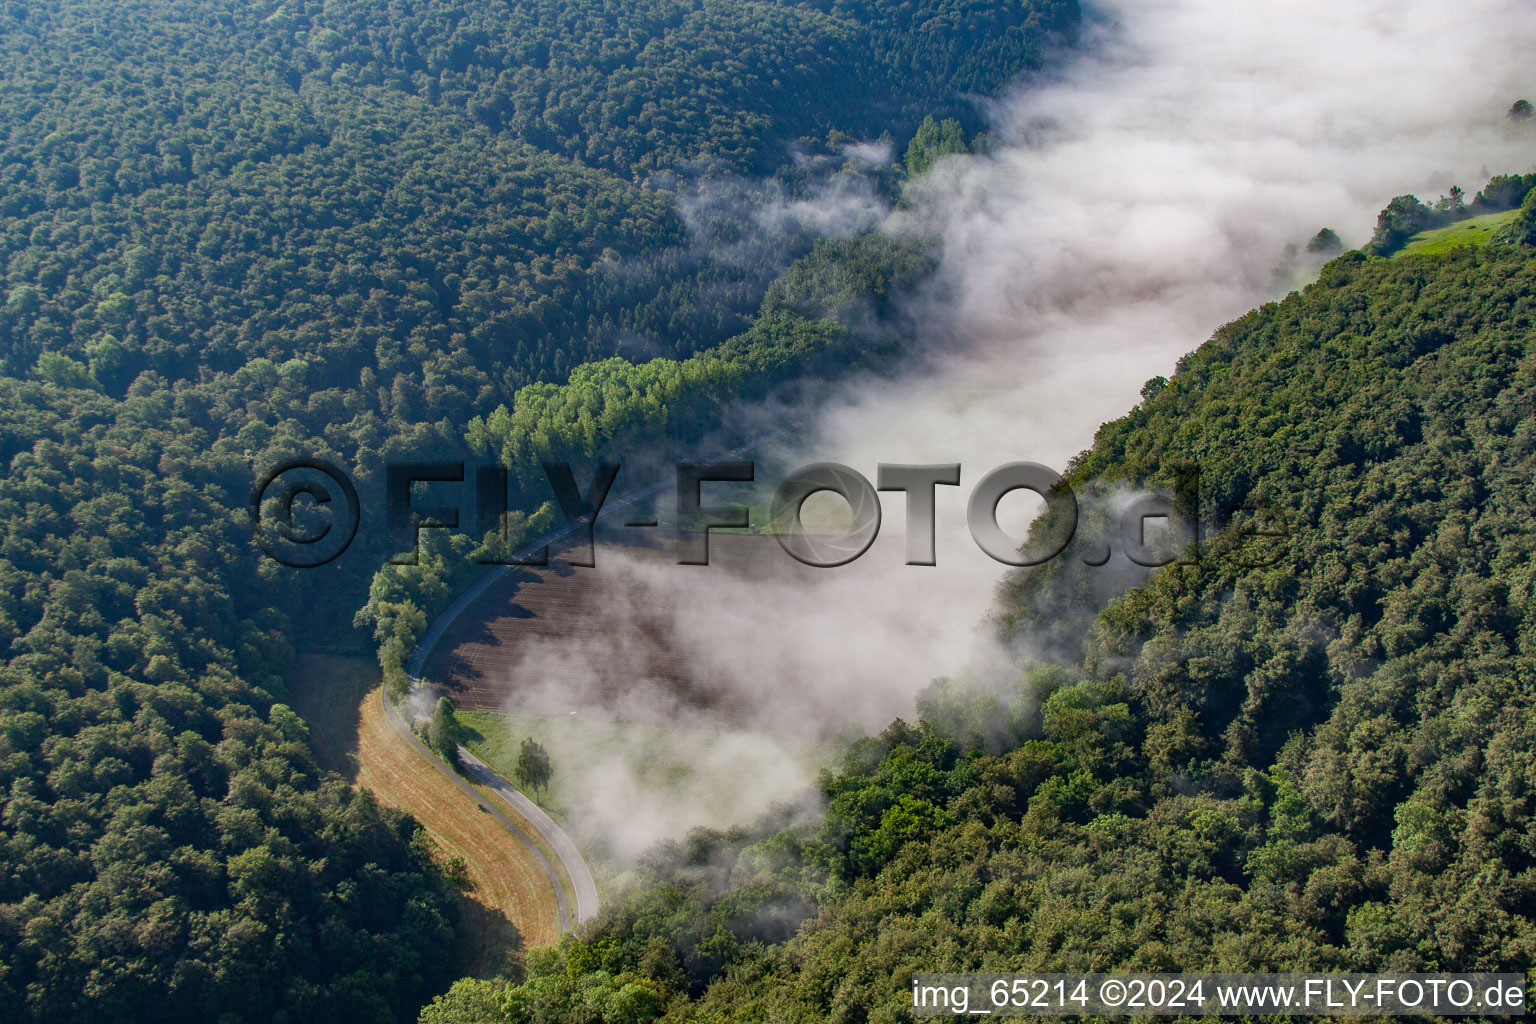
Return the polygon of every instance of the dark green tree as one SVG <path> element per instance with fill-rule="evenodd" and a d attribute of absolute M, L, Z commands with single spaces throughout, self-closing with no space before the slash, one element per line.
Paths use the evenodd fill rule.
<path fill-rule="evenodd" d="M 1319 230 L 1306 245 L 1306 252 L 1316 255 L 1327 256 L 1337 255 L 1343 251 L 1343 244 L 1339 236 L 1333 229 L 1325 227 Z"/>
<path fill-rule="evenodd" d="M 547 750 L 533 738 L 529 737 L 522 740 L 515 771 L 519 781 L 525 786 L 541 792 L 546 788 L 552 779 L 553 767 Z"/>
<path fill-rule="evenodd" d="M 444 696 L 439 698 L 430 718 L 427 732 L 428 744 L 433 751 L 446 762 L 456 768 L 460 767 L 459 747 L 462 735 L 461 726 L 457 719 L 452 701 L 448 697 Z"/>
<path fill-rule="evenodd" d="M 1514 241 L 1527 245 L 1536 245 L 1536 188 L 1532 188 L 1526 195 L 1520 206 L 1518 216 L 1511 230 L 1511 236 Z"/>
<path fill-rule="evenodd" d="M 1400 247 L 1412 236 L 1438 224 L 1435 212 L 1413 195 L 1396 196 L 1381 212 L 1369 248 L 1375 253 L 1385 255 Z"/>

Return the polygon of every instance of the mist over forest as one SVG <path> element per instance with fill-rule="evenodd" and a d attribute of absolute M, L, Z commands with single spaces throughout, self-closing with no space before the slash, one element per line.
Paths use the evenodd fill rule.
<path fill-rule="evenodd" d="M 425 1024 L 912 1020 L 917 976 L 934 972 L 1493 972 L 1529 976 L 1536 939 L 1531 477 L 1536 306 L 1536 21 L 1518 0 L 1225 4 L 1209 0 L 389 0 L 0 0 L 0 949 L 0 1002 L 17 1021 L 419 1021 Z M 879 538 L 852 563 L 819 569 L 788 557 L 773 489 L 799 467 L 826 461 L 878 480 L 881 465 L 961 466 L 959 485 L 935 487 L 935 565 L 910 565 L 907 495 L 881 491 Z M 969 528 L 966 502 L 987 472 L 1021 460 L 1050 466 L 1077 497 L 1075 527 L 1023 489 L 988 509 L 1018 549 L 1063 536 L 1056 558 L 1018 567 L 988 556 Z M 679 564 L 699 539 L 673 501 L 678 462 L 751 460 L 753 481 L 705 483 L 701 503 L 741 507 L 750 529 L 709 533 L 711 565 Z M 605 464 L 622 464 L 587 567 L 555 466 L 583 490 Z M 1168 514 L 1156 565 L 1139 564 L 1121 522 L 1149 501 Z M 847 529 L 848 503 L 823 491 L 802 510 L 817 537 Z"/>

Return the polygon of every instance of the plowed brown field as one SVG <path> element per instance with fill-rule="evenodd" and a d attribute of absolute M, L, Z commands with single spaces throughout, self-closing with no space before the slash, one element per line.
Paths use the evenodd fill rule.
<path fill-rule="evenodd" d="M 427 660 L 423 677 L 438 692 L 450 695 L 457 707 L 500 713 L 564 715 L 574 709 L 615 711 L 638 677 L 666 684 L 683 703 L 730 714 L 731 697 L 692 673 L 676 637 L 686 625 L 678 622 L 664 580 L 674 583 L 684 573 L 725 573 L 750 580 L 814 582 L 816 570 L 795 563 L 769 535 L 715 533 L 710 537 L 710 566 L 679 566 L 676 540 L 623 550 L 599 546 L 596 567 L 572 567 L 556 561 L 551 567 L 515 569 L 489 588 L 448 630 Z"/>

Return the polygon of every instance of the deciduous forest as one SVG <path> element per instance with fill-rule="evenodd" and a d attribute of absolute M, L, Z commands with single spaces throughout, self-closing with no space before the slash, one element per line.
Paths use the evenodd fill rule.
<path fill-rule="evenodd" d="M 789 229 L 753 250 L 752 224 L 717 197 L 765 183 L 793 197 L 845 173 L 891 193 L 902 168 L 866 169 L 845 148 L 853 140 L 906 139 L 929 114 L 980 127 L 968 95 L 997 90 L 1073 37 L 1076 0 L 786 3 L 757 0 L 476 4 L 49 0 L 0 4 L 0 520 L 0 822 L 0 1004 L 21 1020 L 405 1020 L 451 980 L 446 958 L 456 899 L 423 832 L 317 768 L 284 690 L 295 649 L 359 623 L 404 644 L 424 609 L 369 598 L 370 577 L 388 552 L 362 544 L 332 570 L 303 577 L 257 557 L 245 509 L 253 478 L 291 454 L 334 457 L 370 485 L 386 457 L 505 450 L 516 465 L 636 431 L 694 431 L 713 404 L 800 373 L 831 372 L 864 348 L 836 310 L 923 270 L 923 253 L 871 239 L 815 243 L 814 232 Z"/>
<path fill-rule="evenodd" d="M 426 626 L 479 571 L 474 552 L 536 536 L 554 522 L 540 463 L 680 447 L 717 432 L 725 409 L 852 373 L 886 371 L 908 355 L 898 300 L 934 276 L 929 240 L 764 216 L 842 189 L 900 208 L 906 185 L 951 154 L 988 151 L 986 102 L 1068 57 L 1086 17 L 1076 0 L 122 0 L 0 0 L 0 958 L 0 1006 L 16 1021 L 331 1021 L 553 1024 L 760 1021 L 869 1024 L 910 1019 L 909 979 L 916 970 L 1526 971 L 1536 956 L 1536 692 L 1533 558 L 1536 554 L 1536 175 L 1500 174 L 1473 197 L 1392 198 L 1370 242 L 1325 264 L 1316 283 L 1223 326 L 1072 462 L 1073 486 L 1160 487 L 1197 464 L 1201 557 L 1108 590 L 1073 556 L 1005 577 L 991 629 L 1030 652 L 1001 692 L 960 676 L 930 685 L 907 719 L 850 745 L 804 807 L 659 845 L 605 895 L 600 917 L 492 979 L 458 978 L 450 958 L 464 878 L 413 820 L 319 766 L 287 685 L 297 654 L 343 642 L 376 655 L 391 693 Z M 500 460 L 512 481 L 507 537 L 432 536 L 416 566 L 389 565 L 390 539 L 375 531 L 326 568 L 303 573 L 264 559 L 251 541 L 250 486 L 265 468 L 293 455 L 334 459 L 376 499 L 388 459 Z M 1486 244 L 1416 252 L 1413 235 L 1500 213 Z M 445 706 L 432 745 L 453 755 L 458 730 Z M 1282 528 L 1253 559 L 1254 515 Z M 1311 248 L 1322 260 L 1343 248 L 1327 230 Z"/>
<path fill-rule="evenodd" d="M 1536 191 L 1529 191 L 1508 243 L 1390 261 L 1350 252 L 1324 267 L 1318 283 L 1223 327 L 1125 417 L 1104 425 L 1066 475 L 1074 486 L 1172 484 L 1182 466 L 1200 465 L 1199 518 L 1210 526 L 1197 564 L 1166 567 L 1122 593 L 1106 594 L 1074 556 L 1011 575 L 1000 589 L 996 629 L 1054 657 L 1018 665 L 1015 683 L 1001 693 L 940 679 L 919 698 L 914 717 L 860 742 L 818 784 L 826 810 L 807 819 L 793 810 L 729 832 L 699 831 L 654 851 L 623 898 L 582 935 L 530 955 L 522 981 L 464 980 L 422 1013 L 422 1022 L 740 1021 L 908 1021 L 911 974 L 928 971 L 1522 971 L 1536 949 L 1536 848 L 1533 844 L 1536 630 L 1530 609 L 1536 392 L 1531 329 L 1536 310 L 1536 250 L 1521 242 L 1536 221 Z"/>

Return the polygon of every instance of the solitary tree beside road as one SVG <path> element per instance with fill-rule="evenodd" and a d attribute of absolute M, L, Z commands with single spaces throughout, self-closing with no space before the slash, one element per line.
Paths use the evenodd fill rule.
<path fill-rule="evenodd" d="M 530 737 L 522 741 L 516 768 L 517 778 L 524 786 L 540 790 L 547 786 L 552 777 L 552 766 L 547 750 L 540 744 Z"/>
<path fill-rule="evenodd" d="M 445 761 L 456 768 L 460 767 L 458 748 L 460 740 L 460 729 L 451 700 L 446 697 L 440 697 L 428 724 L 428 745 Z"/>

